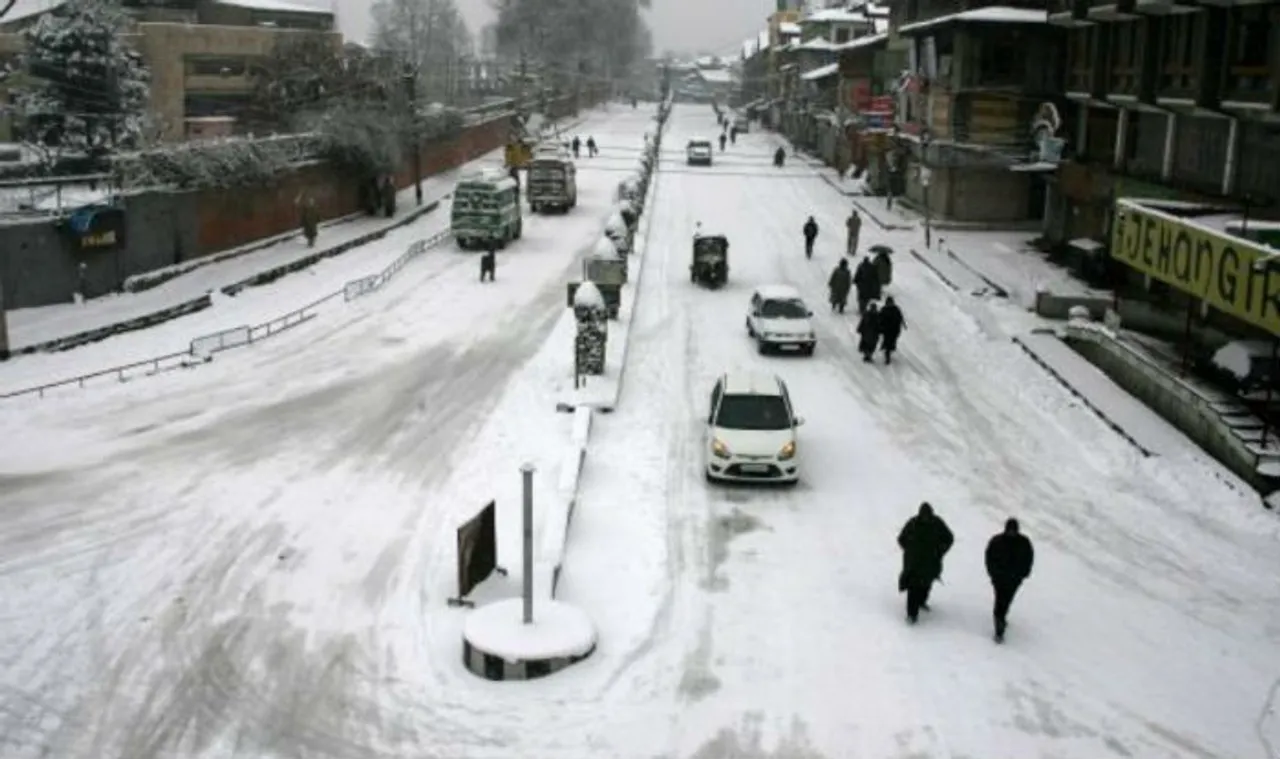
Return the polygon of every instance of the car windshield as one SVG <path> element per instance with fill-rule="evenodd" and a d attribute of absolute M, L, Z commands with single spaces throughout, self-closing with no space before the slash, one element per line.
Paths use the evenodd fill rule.
<path fill-rule="evenodd" d="M 786 406 L 782 398 L 778 396 L 760 395 L 727 395 L 721 401 L 715 425 L 722 428 L 740 430 L 784 430 L 792 426 Z"/>
<path fill-rule="evenodd" d="M 766 300 L 761 307 L 761 317 L 766 318 L 800 319 L 808 317 L 808 310 L 802 301 L 793 299 L 791 300 Z"/>

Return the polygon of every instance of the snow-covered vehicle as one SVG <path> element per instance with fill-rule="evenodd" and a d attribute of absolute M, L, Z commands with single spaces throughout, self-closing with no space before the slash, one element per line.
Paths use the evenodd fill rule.
<path fill-rule="evenodd" d="M 712 143 L 708 140 L 699 138 L 688 141 L 686 148 L 687 165 L 695 165 L 712 166 L 713 157 L 713 152 Z"/>
<path fill-rule="evenodd" d="M 526 191 L 531 209 L 535 212 L 544 212 L 550 209 L 566 212 L 577 204 L 576 167 L 569 154 L 553 147 L 540 150 L 527 165 Z"/>
<path fill-rule="evenodd" d="M 770 285 L 756 288 L 751 298 L 746 319 L 747 334 L 756 340 L 759 353 L 764 354 L 771 351 L 798 350 L 804 355 L 812 355 L 816 345 L 816 337 L 812 322 L 812 311 L 805 303 L 796 288 L 784 285 Z"/>
<path fill-rule="evenodd" d="M 1201 367 L 1206 373 L 1238 395 L 1251 399 L 1255 396 L 1265 395 L 1268 384 L 1275 389 L 1280 378 L 1280 361 L 1276 357 L 1276 346 L 1270 341 L 1248 340 L 1235 340 L 1222 345 L 1213 355 L 1207 365 Z"/>
<path fill-rule="evenodd" d="M 706 431 L 706 478 L 710 481 L 744 481 L 794 483 L 800 478 L 796 431 L 805 421 L 796 415 L 785 383 L 777 375 L 732 371 L 721 376 L 713 387 Z"/>
<path fill-rule="evenodd" d="M 482 248 L 491 242 L 502 248 L 510 242 L 521 237 L 522 225 L 517 182 L 506 174 L 494 171 L 484 171 L 461 179 L 454 190 L 451 213 L 451 232 L 461 248 L 465 250 Z"/>

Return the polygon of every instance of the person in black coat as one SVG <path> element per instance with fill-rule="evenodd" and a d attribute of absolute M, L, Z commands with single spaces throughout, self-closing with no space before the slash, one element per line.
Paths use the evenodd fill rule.
<path fill-rule="evenodd" d="M 486 243 L 485 251 L 480 258 L 480 282 L 486 281 L 486 276 L 489 282 L 495 281 L 496 267 L 496 244 L 491 240 Z"/>
<path fill-rule="evenodd" d="M 859 343 L 859 350 L 865 362 L 871 363 L 880 338 L 879 314 L 876 303 L 867 304 L 857 327 L 857 331 L 860 336 Z"/>
<path fill-rule="evenodd" d="M 815 241 L 819 231 L 817 223 L 813 216 L 810 216 L 803 227 L 803 232 L 805 243 L 805 256 L 811 258 Z"/>
<path fill-rule="evenodd" d="M 928 601 L 932 584 L 941 577 L 943 559 L 954 543 L 953 533 L 942 519 L 935 514 L 931 505 L 926 502 L 921 504 L 918 513 L 907 521 L 898 537 L 898 543 L 903 552 L 903 565 L 899 580 L 899 591 L 907 593 L 906 610 L 907 620 L 911 623 L 916 623 L 920 609 L 928 610 Z"/>
<path fill-rule="evenodd" d="M 870 258 L 864 258 L 858 265 L 855 271 L 853 280 L 857 293 L 859 313 L 864 313 L 869 303 L 878 299 L 881 293 L 881 286 L 878 272 Z"/>
<path fill-rule="evenodd" d="M 897 342 L 902 331 L 906 328 L 905 319 L 900 309 L 895 302 L 892 296 L 887 296 L 879 312 L 879 323 L 881 342 L 880 346 L 884 353 L 886 365 L 891 363 L 891 355 L 896 350 Z"/>
<path fill-rule="evenodd" d="M 844 313 L 849 293 L 852 286 L 852 276 L 847 259 L 841 259 L 831 274 L 828 281 L 830 297 L 830 302 L 834 311 Z"/>
<path fill-rule="evenodd" d="M 1010 518 L 1006 521 L 1004 531 L 991 538 L 985 551 L 985 566 L 993 587 L 994 595 L 993 613 L 996 642 L 1002 642 L 1007 625 L 1007 616 L 1012 602 L 1021 584 L 1030 575 L 1034 561 L 1034 551 L 1031 541 L 1020 532 L 1020 526 L 1017 519 Z"/>

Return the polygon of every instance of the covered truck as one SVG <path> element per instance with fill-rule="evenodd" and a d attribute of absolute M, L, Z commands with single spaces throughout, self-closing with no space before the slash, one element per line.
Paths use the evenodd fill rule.
<path fill-rule="evenodd" d="M 531 209 L 535 212 L 545 212 L 552 209 L 562 212 L 566 212 L 577 204 L 576 167 L 568 153 L 553 147 L 545 147 L 536 153 L 527 166 L 526 192 Z"/>
<path fill-rule="evenodd" d="M 470 175 L 460 180 L 454 191 L 451 214 L 451 232 L 463 250 L 484 248 L 490 242 L 501 248 L 522 235 L 522 226 L 518 183 L 504 173 L 489 170 Z"/>

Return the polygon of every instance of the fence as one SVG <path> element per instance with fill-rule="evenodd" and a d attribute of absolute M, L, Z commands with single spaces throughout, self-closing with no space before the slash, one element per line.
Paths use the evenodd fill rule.
<path fill-rule="evenodd" d="M 243 325 L 196 337 L 190 342 L 188 350 L 112 367 L 58 381 L 46 383 L 0 394 L 0 401 L 32 395 L 42 399 L 48 391 L 68 387 L 84 388 L 93 381 L 105 378 L 116 378 L 120 383 L 139 376 L 153 376 L 164 371 L 197 366 L 212 361 L 215 354 L 231 349 L 249 346 L 314 319 L 323 305 L 340 298 L 348 302 L 381 288 L 405 267 L 409 261 L 451 239 L 451 232 L 445 231 L 428 238 L 411 243 L 401 255 L 380 272 L 347 282 L 343 288 L 308 304 L 256 325 Z"/>

